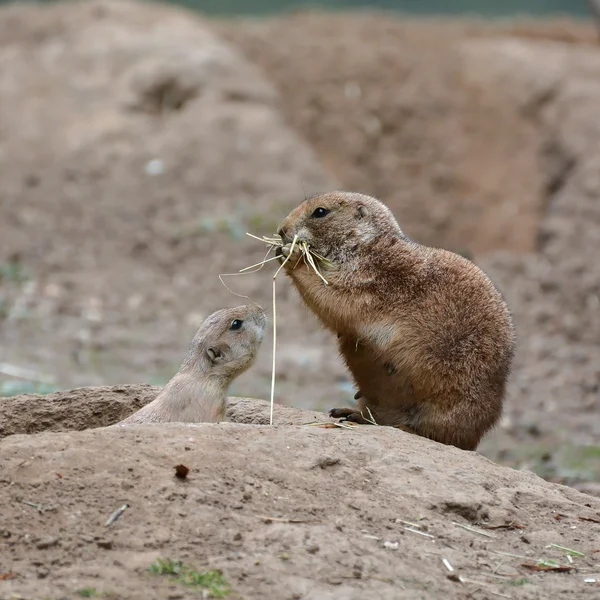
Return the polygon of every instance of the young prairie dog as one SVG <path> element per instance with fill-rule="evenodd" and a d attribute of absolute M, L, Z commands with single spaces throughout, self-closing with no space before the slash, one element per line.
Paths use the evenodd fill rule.
<path fill-rule="evenodd" d="M 487 276 L 472 262 L 452 252 L 418 244 L 405 235 L 389 209 L 377 199 L 357 193 L 333 192 L 310 197 L 289 214 L 277 231 L 286 246 L 277 249 L 281 260 L 290 255 L 291 243 L 296 236 L 329 261 L 317 261 L 328 286 L 304 263 L 297 246 L 284 268 L 304 301 L 327 329 L 337 334 L 339 350 L 357 385 L 358 409 L 336 408 L 330 411 L 331 417 L 364 423 L 373 418 L 377 424 L 391 426 L 467 450 L 475 450 L 484 434 L 494 426 L 501 416 L 506 386 L 515 350 L 515 333 L 510 313 L 502 296 Z"/>
<path fill-rule="evenodd" d="M 178 372 L 152 402 L 122 421 L 117 425 L 169 422 L 219 422 L 225 419 L 227 404 L 227 391 L 232 381 L 248 369 L 254 362 L 263 337 L 267 318 L 261 307 L 254 305 L 246 305 L 233 308 L 220 310 L 210 315 L 204 322 L 195 335 L 185 358 Z"/>

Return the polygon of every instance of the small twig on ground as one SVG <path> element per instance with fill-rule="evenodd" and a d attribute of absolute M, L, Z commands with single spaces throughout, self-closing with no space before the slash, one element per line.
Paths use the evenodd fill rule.
<path fill-rule="evenodd" d="M 435 539 L 435 536 L 431 534 L 408 527 L 404 527 L 403 529 L 412 533 L 420 535 L 426 537 L 430 538 Z"/>
<path fill-rule="evenodd" d="M 441 558 L 442 562 L 446 568 L 449 572 L 454 572 L 454 569 L 450 563 L 446 558 Z"/>
<path fill-rule="evenodd" d="M 502 559 L 496 566 L 492 571 L 492 574 L 496 574 L 502 565 L 503 565 L 504 559 Z"/>
<path fill-rule="evenodd" d="M 454 525 L 477 534 L 490 538 L 495 538 L 495 536 L 485 531 L 466 525 L 454 522 L 453 523 Z"/>
<path fill-rule="evenodd" d="M 549 548 L 555 548 L 566 552 L 567 554 L 578 557 L 583 557 L 586 555 L 585 554 L 578 551 L 567 548 L 566 547 L 555 544 L 551 544 L 546 547 Z"/>
<path fill-rule="evenodd" d="M 527 563 L 521 563 L 521 566 L 530 570 L 538 572 L 569 572 L 576 569 L 575 567 L 570 565 L 550 564 L 546 561 L 541 561 L 537 564 Z"/>
<path fill-rule="evenodd" d="M 586 521 L 600 524 L 600 518 L 596 518 L 587 516 L 579 516 L 578 518 L 583 521 Z"/>
<path fill-rule="evenodd" d="M 320 523 L 320 520 L 304 519 L 299 519 L 281 518 L 265 516 L 258 516 L 262 519 L 267 523 L 272 522 L 276 522 L 293 524 L 316 523 Z"/>
<path fill-rule="evenodd" d="M 359 429 L 359 426 L 357 424 L 353 424 L 341 422 L 324 422 L 322 423 L 306 423 L 305 425 L 314 427 L 329 428 L 334 428 L 336 427 L 350 429 Z"/>
<path fill-rule="evenodd" d="M 109 517 L 105 523 L 105 527 L 107 527 L 111 525 L 124 513 L 127 508 L 129 508 L 129 504 L 125 503 L 127 504 L 124 504 L 112 513 Z"/>
<path fill-rule="evenodd" d="M 396 519 L 397 524 L 398 523 L 402 523 L 411 527 L 419 529 L 422 529 L 423 527 L 422 525 L 404 520 L 400 519 Z"/>
<path fill-rule="evenodd" d="M 43 506 L 40 504 L 33 502 L 23 500 L 22 503 L 26 505 L 30 506 L 37 509 L 40 512 L 44 511 L 43 510 Z"/>

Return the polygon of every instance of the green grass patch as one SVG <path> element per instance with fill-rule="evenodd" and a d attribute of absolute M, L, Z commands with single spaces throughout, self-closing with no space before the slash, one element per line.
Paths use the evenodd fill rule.
<path fill-rule="evenodd" d="M 506 584 L 512 586 L 521 586 L 530 583 L 528 579 L 524 577 L 521 578 L 508 580 L 507 579 Z"/>
<path fill-rule="evenodd" d="M 532 471 L 544 479 L 569 485 L 575 482 L 590 481 L 597 481 L 600 476 L 600 445 L 582 445 L 565 443 L 558 445 L 547 442 L 533 443 L 523 444 L 506 451 L 490 447 L 484 454 L 493 460 L 516 469 L 526 469 Z"/>
<path fill-rule="evenodd" d="M 29 279 L 30 277 L 19 260 L 15 259 L 0 264 L 0 280 L 16 283 L 21 283 Z"/>
<path fill-rule="evenodd" d="M 55 385 L 47 383 L 38 383 L 23 381 L 0 381 L 0 397 L 9 397 L 24 394 L 48 394 L 59 390 Z"/>
<path fill-rule="evenodd" d="M 473 262 L 474 257 L 472 251 L 471 251 L 467 248 L 456 248 L 452 250 L 454 253 L 459 255 Z"/>
<path fill-rule="evenodd" d="M 0 319 L 6 319 L 9 315 L 9 307 L 8 302 L 4 296 L 0 294 Z"/>
<path fill-rule="evenodd" d="M 150 385 L 159 386 L 165 386 L 174 376 L 178 372 L 179 368 L 179 364 L 166 368 L 162 369 L 150 377 L 146 378 L 146 382 Z"/>
<path fill-rule="evenodd" d="M 96 596 L 98 593 L 96 589 L 91 587 L 86 587 L 81 589 L 77 590 L 77 594 L 82 597 L 88 598 Z"/>
<path fill-rule="evenodd" d="M 562 470 L 562 474 L 568 477 L 595 481 L 600 475 L 600 446 L 589 445 L 587 446 L 574 446 L 565 448 L 563 452 Z"/>
<path fill-rule="evenodd" d="M 218 598 L 222 598 L 230 593 L 230 587 L 228 583 L 220 570 L 197 571 L 192 567 L 178 560 L 166 559 L 159 558 L 150 566 L 149 571 L 154 574 L 161 576 L 169 576 L 173 582 L 177 582 L 191 588 L 204 591 L 208 593 L 209 597 Z"/>

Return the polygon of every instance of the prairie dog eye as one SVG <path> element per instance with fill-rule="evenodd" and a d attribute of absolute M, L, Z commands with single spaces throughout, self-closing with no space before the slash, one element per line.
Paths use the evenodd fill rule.
<path fill-rule="evenodd" d="M 316 218 L 321 218 L 325 216 L 330 213 L 330 210 L 323 207 L 317 207 L 313 212 L 311 216 L 311 217 Z"/>
<path fill-rule="evenodd" d="M 233 331 L 241 329 L 243 322 L 243 320 L 235 319 L 231 322 L 230 330 L 234 330 Z"/>

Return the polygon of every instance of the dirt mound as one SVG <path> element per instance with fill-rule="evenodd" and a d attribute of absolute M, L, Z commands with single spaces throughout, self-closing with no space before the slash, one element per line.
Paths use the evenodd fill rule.
<path fill-rule="evenodd" d="M 500 100 L 495 86 L 487 87 L 474 84 L 460 52 L 460 43 L 471 38 L 494 37 L 509 29 L 514 35 L 572 38 L 594 38 L 594 28 L 563 23 L 497 27 L 473 21 L 389 18 L 377 13 L 327 14 L 309 12 L 261 21 L 222 22 L 219 32 L 260 66 L 281 91 L 287 120 L 306 136 L 323 161 L 341 180 L 345 188 L 354 189 L 382 198 L 396 212 L 404 229 L 421 242 L 480 254 L 493 250 L 534 251 L 543 204 L 542 174 L 535 163 L 541 139 L 536 125 L 513 104 Z"/>
<path fill-rule="evenodd" d="M 598 392 L 600 384 L 599 325 L 600 271 L 589 257 L 600 251 L 598 153 L 600 112 L 597 80 L 600 66 L 596 34 L 591 24 L 560 22 L 489 25 L 470 21 L 387 19 L 375 14 L 327 15 L 309 13 L 257 22 L 220 23 L 220 33 L 252 58 L 279 86 L 288 120 L 304 133 L 345 186 L 377 194 L 391 204 L 406 231 L 418 239 L 456 248 L 469 248 L 506 294 L 517 323 L 519 347 L 503 426 L 485 440 L 481 451 L 495 459 L 532 469 L 553 480 L 598 480 Z M 372 117 L 387 126 L 371 134 L 363 126 Z M 448 216 L 435 226 L 437 210 Z M 593 482 L 586 488 L 598 495 L 600 488 Z M 448 174 L 438 186 L 438 171 Z"/>
<path fill-rule="evenodd" d="M 462 47 L 471 77 L 483 86 L 493 85 L 504 98 L 538 122 L 545 139 L 540 159 L 544 168 L 546 196 L 546 215 L 540 227 L 539 254 L 516 259 L 505 255 L 483 261 L 507 295 L 516 318 L 519 332 L 519 348 L 509 402 L 514 437 L 529 448 L 513 448 L 508 454 L 523 460 L 522 452 L 529 453 L 528 460 L 550 476 L 557 463 L 564 474 L 598 481 L 597 443 L 600 438 L 600 424 L 597 418 L 600 383 L 600 325 L 597 316 L 600 305 L 600 270 L 591 257 L 600 254 L 600 233 L 596 224 L 600 221 L 600 132 L 598 128 L 600 100 L 600 53 L 597 49 L 573 48 L 566 52 L 563 45 L 549 42 L 528 43 L 509 39 L 495 42 L 473 42 Z M 576 444 L 588 445 L 590 449 L 574 450 Z"/>
<path fill-rule="evenodd" d="M 79 388 L 65 392 L 60 392 L 44 395 L 28 394 L 11 397 L 0 402 L 0 439 L 9 435 L 38 433 L 47 431 L 60 432 L 109 426 L 119 422 L 153 400 L 160 391 L 160 387 L 148 385 L 122 385 Z M 229 420 L 246 424 L 269 424 L 270 405 L 266 401 L 251 398 L 229 397 L 227 415 Z M 279 425 L 298 425 L 313 422 L 323 421 L 325 417 L 322 413 L 303 411 L 287 406 L 274 405 L 274 421 Z"/>
<path fill-rule="evenodd" d="M 210 23 L 184 11 L 142 3 L 92 2 L 73 5 L 10 6 L 0 9 L 0 111 L 12 118 L 0 120 L 0 167 L 3 174 L 0 216 L 0 361 L 51 373 L 61 387 L 143 381 L 162 384 L 175 372 L 199 321 L 215 308 L 245 302 L 223 289 L 216 274 L 235 271 L 262 258 L 261 250 L 243 232 L 268 233 L 305 192 L 334 187 L 316 155 L 346 187 L 377 194 L 390 203 L 409 234 L 422 241 L 471 250 L 507 294 L 518 324 L 519 350 L 503 427 L 486 438 L 481 450 L 487 455 L 568 483 L 598 479 L 598 306 L 600 275 L 591 257 L 598 253 L 597 84 L 599 56 L 593 26 L 566 22 L 490 26 L 474 22 L 409 20 L 377 14 L 293 15 L 260 22 Z M 279 284 L 277 402 L 321 409 L 348 403 L 354 392 L 330 336 L 323 335 L 288 285 Z M 271 365 L 269 333 L 256 367 L 234 383 L 232 395 L 268 397 Z M 226 281 L 232 289 L 270 307 L 270 268 L 255 275 Z M 212 26 L 241 50 L 239 54 L 207 29 Z M 513 253 L 493 256 L 484 252 L 499 247 Z"/>
<path fill-rule="evenodd" d="M 197 326 L 207 314 L 221 307 L 244 303 L 225 289 L 216 275 L 235 271 L 263 258 L 263 246 L 244 235 L 246 231 L 267 235 L 306 193 L 331 188 L 331 182 L 309 149 L 279 116 L 277 93 L 255 68 L 216 37 L 200 19 L 184 11 L 150 4 L 112 1 L 5 7 L 0 10 L 0 112 L 8 117 L 0 123 L 0 169 L 3 174 L 0 210 L 1 266 L 14 266 L 2 281 L 4 323 L 0 331 L 0 360 L 32 366 L 41 365 L 64 385 L 142 380 L 174 373 Z M 269 274 L 228 280 L 229 287 L 268 307 L 270 303 Z M 241 381 L 248 394 L 268 395 L 270 358 L 267 350 L 260 356 L 258 370 Z M 288 327 L 300 329 L 299 314 L 281 293 L 280 310 L 289 312 Z M 314 346 L 332 349 L 317 330 L 313 336 Z"/>
<path fill-rule="evenodd" d="M 3 545 L 0 596 L 72 598 L 88 595 L 116 598 L 193 598 L 198 591 L 148 571 L 158 558 L 182 561 L 199 571 L 221 570 L 232 591 L 230 598 L 356 599 L 376 595 L 382 598 L 462 598 L 473 593 L 511 595 L 512 586 L 519 586 L 519 598 L 540 599 L 568 594 L 581 598 L 595 588 L 587 579 L 600 578 L 593 557 L 600 531 L 600 502 L 579 492 L 543 481 L 535 475 L 498 466 L 478 455 L 435 443 L 393 429 L 362 426 L 352 430 L 278 425 L 274 427 L 228 423 L 216 425 L 165 425 L 11 436 L 1 442 L 0 510 Z M 110 406 L 110 394 L 143 399 L 149 389 L 70 391 L 62 399 L 70 406 L 77 395 L 100 412 Z M 568 573 L 536 572 L 542 559 L 549 565 L 562 565 Z M 288 408 L 297 423 L 310 423 L 316 415 Z M 111 526 L 104 526 L 110 514 L 125 503 L 129 506 Z M 176 479 L 174 467 L 182 464 L 190 469 L 187 480 Z M 248 399 L 241 415 L 264 410 L 264 402 L 254 407 Z M 565 548 L 580 552 L 569 562 Z M 60 394 L 49 401 L 58 407 Z"/>

